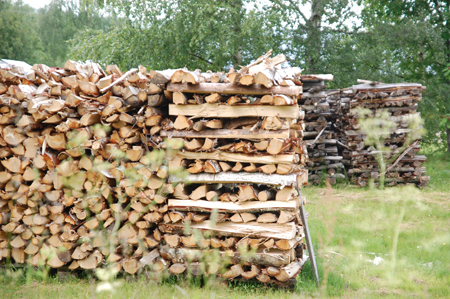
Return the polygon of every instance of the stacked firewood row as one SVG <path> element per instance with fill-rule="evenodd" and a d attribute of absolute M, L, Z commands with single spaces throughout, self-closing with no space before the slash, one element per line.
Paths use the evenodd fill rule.
<path fill-rule="evenodd" d="M 299 103 L 305 114 L 305 131 L 303 137 L 308 149 L 309 160 L 307 163 L 307 168 L 309 172 L 309 181 L 313 184 L 318 184 L 325 181 L 331 184 L 335 184 L 337 179 L 345 178 L 343 171 L 344 167 L 341 156 L 338 149 L 339 144 L 337 128 L 340 128 L 340 117 L 341 113 L 340 94 L 340 90 L 327 90 L 325 82 L 333 79 L 333 75 L 301 75 L 304 93 Z"/>
<path fill-rule="evenodd" d="M 222 277 L 229 279 L 256 279 L 261 282 L 283 283 L 292 280 L 301 269 L 306 257 L 303 253 L 304 247 L 302 241 L 304 234 L 299 215 L 300 202 L 298 188 L 307 183 L 307 171 L 303 169 L 307 158 L 306 145 L 302 142 L 303 131 L 302 114 L 297 102 L 303 90 L 297 77 L 301 74 L 298 68 L 282 69 L 276 66 L 286 60 L 283 54 L 226 74 L 216 74 L 178 70 L 166 73 L 170 80 L 166 90 L 171 93 L 173 104 L 169 104 L 169 114 L 172 121 L 164 126 L 160 134 L 173 140 L 178 138 L 184 146 L 170 163 L 169 169 L 183 167 L 190 174 L 184 179 L 170 177 L 168 182 L 177 183 L 172 198 L 168 202 L 169 212 L 158 228 L 164 235 L 164 245 L 160 247 L 160 254 L 169 264 L 169 271 L 176 274 L 188 271 L 193 264 L 196 273 L 216 274 L 219 270 L 219 260 L 227 264 Z M 188 235 L 196 230 L 204 233 Z M 215 248 L 218 259 L 213 260 Z"/>
<path fill-rule="evenodd" d="M 307 160 L 306 147 L 301 138 L 303 133 L 302 114 L 297 103 L 302 91 L 298 78 L 299 70 L 278 68 L 286 58 L 282 55 L 271 59 L 265 56 L 245 68 L 225 74 L 182 70 L 147 71 L 143 66 L 124 73 L 116 66 L 108 66 L 105 71 L 96 63 L 82 65 L 68 60 L 63 70 L 36 64 L 27 74 L 11 70 L 0 70 L 0 153 L 1 157 L 0 178 L 0 259 L 34 265 L 45 264 L 53 268 L 94 269 L 108 263 L 132 275 L 143 267 L 154 273 L 179 274 L 188 271 L 194 275 L 216 274 L 226 278 L 256 279 L 262 282 L 285 282 L 294 278 L 304 263 L 303 228 L 298 216 L 300 201 L 297 190 L 307 182 L 307 172 L 302 168 Z"/>
<path fill-rule="evenodd" d="M 151 75 L 142 67 L 123 74 L 117 66 L 107 66 L 106 73 L 95 63 L 83 65 L 68 61 L 63 69 L 50 68 L 44 65 L 35 65 L 28 74 L 18 74 L 8 70 L 1 70 L 1 158 L 0 181 L 1 185 L 0 216 L 0 258 L 4 260 L 10 257 L 14 263 L 45 264 L 53 268 L 66 267 L 70 269 L 94 269 L 106 261 L 114 263 L 128 272 L 133 272 L 137 259 L 151 248 L 144 240 L 155 232 L 156 224 L 168 210 L 166 194 L 173 192 L 173 186 L 164 182 L 168 172 L 163 164 L 154 162 L 149 149 L 161 147 L 163 139 L 157 133 L 164 114 L 164 107 L 155 108 L 164 103 L 163 85 L 151 82 Z"/>
<path fill-rule="evenodd" d="M 385 183 L 389 186 L 412 183 L 423 188 L 428 182 L 430 177 L 425 175 L 426 171 L 422 165 L 427 157 L 418 154 L 420 147 L 419 141 L 420 136 L 413 136 L 421 128 L 416 126 L 421 115 L 416 111 L 422 98 L 422 91 L 426 88 L 419 84 L 411 83 L 383 84 L 376 82 L 369 82 L 365 84 L 358 85 L 342 90 L 341 98 L 342 106 L 342 118 L 340 139 L 343 162 L 346 167 L 351 181 L 359 186 L 365 186 L 370 179 L 374 179 L 377 186 L 380 176 L 385 173 Z M 371 128 L 371 134 L 387 130 L 387 134 L 374 138 L 382 141 L 381 145 L 367 143 L 368 136 L 361 131 L 361 121 L 368 118 L 372 119 Z M 358 107 L 368 109 L 369 114 L 363 116 L 354 109 Z M 380 159 L 381 154 L 386 164 L 385 172 L 380 169 Z M 379 121 L 378 125 L 372 122 Z"/>

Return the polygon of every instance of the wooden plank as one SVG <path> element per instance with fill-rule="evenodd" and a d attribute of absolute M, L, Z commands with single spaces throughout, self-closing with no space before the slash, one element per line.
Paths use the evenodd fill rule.
<path fill-rule="evenodd" d="M 210 104 L 207 103 L 199 105 L 181 105 L 169 104 L 169 115 L 182 115 L 198 117 L 208 117 L 229 118 L 233 118 L 251 116 L 257 117 L 272 116 L 277 116 L 287 118 L 299 118 L 300 114 L 300 109 L 298 105 L 288 106 L 251 105 L 245 105 L 233 106 L 217 104 Z"/>
<path fill-rule="evenodd" d="M 285 94 L 283 95 L 298 97 L 302 92 L 302 86 L 291 86 L 287 87 L 283 86 L 274 86 L 270 88 L 265 88 L 264 86 L 258 85 L 245 86 L 228 83 L 209 83 L 189 84 L 169 83 L 167 86 L 167 90 L 173 92 L 181 92 L 203 94 L 213 93 L 226 94 L 256 95 L 275 94 Z"/>
<path fill-rule="evenodd" d="M 194 160 L 198 159 L 213 160 L 233 162 L 249 163 L 272 164 L 290 164 L 296 162 L 295 154 L 282 154 L 274 156 L 270 155 L 249 155 L 238 153 L 231 153 L 218 151 L 210 152 L 197 152 L 181 151 L 177 153 L 177 157 L 187 159 Z"/>
<path fill-rule="evenodd" d="M 302 99 L 309 98 L 326 98 L 328 95 L 329 94 L 325 91 L 318 91 L 320 92 L 312 93 L 308 92 L 304 92 L 302 95 Z"/>
<path fill-rule="evenodd" d="M 418 168 L 412 167 L 395 167 L 391 169 L 390 168 L 389 172 L 412 172 L 419 171 L 422 173 L 426 173 L 426 167 L 416 167 Z M 367 173 L 374 172 L 374 171 L 378 172 L 381 170 L 378 168 L 372 168 L 370 169 L 350 169 L 348 170 L 348 174 L 354 174 Z"/>
<path fill-rule="evenodd" d="M 292 262 L 295 257 L 295 253 L 293 249 L 286 251 L 274 248 L 268 249 L 258 249 L 256 252 L 242 256 L 239 251 L 228 250 L 226 251 L 214 249 L 210 250 L 185 248 L 172 248 L 164 244 L 160 249 L 161 254 L 171 259 L 194 262 L 203 261 L 208 256 L 214 254 L 214 251 L 218 251 L 221 256 L 226 256 L 230 258 L 232 263 L 240 263 L 242 258 L 244 258 L 243 262 L 247 262 L 253 264 L 278 267 L 285 266 Z"/>
<path fill-rule="evenodd" d="M 197 230 L 213 232 L 218 236 L 253 237 L 259 237 L 292 240 L 296 235 L 296 227 L 294 222 L 290 222 L 285 224 L 265 223 L 260 223 L 252 222 L 244 224 L 242 223 L 235 223 L 227 222 L 215 223 L 212 221 L 208 220 L 200 223 L 195 223 L 186 228 L 184 223 L 166 224 L 161 223 L 158 226 L 161 232 L 168 233 L 181 233 L 190 234 L 193 230 L 197 229 Z"/>
<path fill-rule="evenodd" d="M 362 90 L 366 91 L 371 90 L 388 90 L 409 89 L 414 89 L 418 88 L 421 89 L 425 89 L 425 87 L 418 83 L 394 83 L 390 84 L 381 84 L 373 85 L 369 84 L 353 85 L 352 88 L 354 92 L 357 92 L 358 90 Z"/>
<path fill-rule="evenodd" d="M 357 99 L 357 100 L 352 101 L 352 105 L 362 104 L 366 103 L 379 104 L 384 104 L 388 102 L 397 102 L 410 100 L 418 102 L 420 102 L 422 98 L 422 95 L 417 96 L 405 95 L 403 96 L 388 97 L 382 98 L 372 98 L 374 99 L 369 98 L 361 100 Z"/>
<path fill-rule="evenodd" d="M 273 138 L 288 139 L 290 135 L 289 129 L 269 131 L 267 130 L 254 130 L 254 131 L 243 129 L 218 129 L 216 130 L 203 130 L 198 132 L 194 131 L 161 131 L 159 136 L 166 137 L 172 137 L 176 138 L 180 137 L 185 138 L 226 138 L 235 139 L 239 138 L 244 139 L 268 139 Z"/>
<path fill-rule="evenodd" d="M 299 177 L 307 176 L 307 169 L 301 173 L 284 175 L 275 174 L 253 173 L 242 173 L 222 172 L 215 174 L 204 173 L 198 174 L 191 174 L 186 178 L 181 179 L 174 176 L 170 176 L 168 180 L 169 183 L 173 183 L 187 181 L 193 183 L 220 183 L 224 184 L 231 183 L 249 183 L 269 185 L 280 186 L 296 186 L 299 181 Z"/>
<path fill-rule="evenodd" d="M 302 82 L 305 81 L 333 81 L 334 77 L 332 74 L 312 74 L 308 75 L 301 75 L 300 77 Z"/>
<path fill-rule="evenodd" d="M 160 256 L 158 249 L 155 249 L 140 259 L 139 262 L 142 266 L 144 266 L 150 263 L 154 260 Z"/>
<path fill-rule="evenodd" d="M 180 211 L 212 212 L 214 209 L 220 212 L 237 213 L 242 213 L 247 212 L 254 213 L 276 211 L 291 211 L 293 212 L 298 211 L 299 202 L 295 200 L 285 202 L 277 201 L 270 201 L 264 202 L 254 201 L 238 203 L 230 202 L 223 202 L 199 200 L 198 201 L 192 200 L 186 200 L 168 199 L 168 205 L 169 209 L 174 209 Z"/>

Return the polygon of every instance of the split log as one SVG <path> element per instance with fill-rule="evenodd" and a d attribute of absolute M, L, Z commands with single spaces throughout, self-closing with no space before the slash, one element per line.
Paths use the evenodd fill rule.
<path fill-rule="evenodd" d="M 257 200 L 257 196 L 258 192 L 253 186 L 249 185 L 242 185 L 238 186 L 239 190 L 239 199 L 240 201 Z"/>
<path fill-rule="evenodd" d="M 279 281 L 284 282 L 285 282 L 297 275 L 299 271 L 300 271 L 302 267 L 302 263 L 300 262 L 292 262 L 292 263 L 285 267 L 284 267 L 281 269 L 279 274 L 274 277 Z"/>
<path fill-rule="evenodd" d="M 270 175 L 259 173 L 233 173 L 223 172 L 216 174 L 204 174 L 190 175 L 185 179 L 181 179 L 173 176 L 169 176 L 168 183 L 175 183 L 183 181 L 187 181 L 193 183 L 220 183 L 224 184 L 237 183 L 248 183 L 268 185 L 283 186 L 296 186 L 298 178 L 298 176 L 307 174 L 307 171 L 303 171 L 303 173 L 299 174 L 282 175 L 270 174 Z"/>
<path fill-rule="evenodd" d="M 278 106 L 248 105 L 231 106 L 218 104 L 185 105 L 181 105 L 169 104 L 169 115 L 184 115 L 197 117 L 220 117 L 224 118 L 229 117 L 242 117 L 251 116 L 256 117 L 271 116 L 273 117 L 280 116 L 297 119 L 300 111 L 298 105 L 288 106 Z M 277 130 L 281 128 L 281 126 L 273 129 L 273 130 Z"/>
<path fill-rule="evenodd" d="M 191 232 L 193 229 L 197 229 L 201 231 L 209 231 L 213 232 L 218 236 L 227 236 L 244 237 L 249 236 L 265 238 L 288 239 L 293 239 L 296 234 L 296 228 L 294 223 L 279 224 L 271 223 L 254 223 L 252 222 L 244 224 L 232 223 L 226 222 L 214 223 L 209 220 L 207 220 L 200 223 L 191 224 L 190 228 L 186 229 L 185 228 L 184 224 L 159 224 L 159 228 L 162 232 L 173 233 L 178 233 L 182 234 L 187 231 L 187 233 Z"/>
<path fill-rule="evenodd" d="M 159 136 L 166 137 L 171 137 L 178 138 L 176 137 L 189 138 L 222 138 L 229 139 L 233 138 L 248 139 L 267 139 L 274 138 L 285 139 L 289 138 L 290 134 L 289 129 L 279 130 L 254 130 L 236 129 L 232 130 L 228 129 L 217 129 L 213 130 L 202 130 L 197 132 L 193 131 L 161 131 Z M 261 151 L 264 151 L 267 147 L 267 145 L 264 149 L 264 144 L 269 141 L 261 141 L 258 145 Z M 256 142 L 255 145 L 256 148 Z"/>
<path fill-rule="evenodd" d="M 180 92 L 174 92 L 173 95 L 173 103 L 179 105 L 186 105 L 188 101 L 187 97 L 182 93 Z"/>
<path fill-rule="evenodd" d="M 193 124 L 192 120 L 188 119 L 187 117 L 183 115 L 179 115 L 176 119 L 173 125 L 176 130 L 188 130 L 192 129 L 193 125 Z"/>
<path fill-rule="evenodd" d="M 185 152 L 178 152 L 176 157 L 193 160 L 197 159 L 214 160 L 233 162 L 249 163 L 270 164 L 286 164 L 295 163 L 295 154 L 281 154 L 276 156 L 266 155 L 249 155 L 237 153 L 232 153 L 217 151 L 207 153 L 203 153 L 193 152 L 183 151 Z"/>
<path fill-rule="evenodd" d="M 293 212 L 298 211 L 298 201 L 279 202 L 281 201 L 253 202 L 234 203 L 232 202 L 215 202 L 200 200 L 197 201 L 193 200 L 181 200 L 169 199 L 168 204 L 169 209 L 174 209 L 178 211 L 212 212 L 214 210 L 225 213 L 242 213 L 247 212 L 251 213 L 274 212 L 280 211 Z"/>
<path fill-rule="evenodd" d="M 223 256 L 229 256 L 233 263 L 237 263 L 244 262 L 256 265 L 269 265 L 275 267 L 281 267 L 289 265 L 292 261 L 294 257 L 292 251 L 282 251 L 278 249 L 263 250 L 259 249 L 254 254 L 248 255 L 243 255 L 238 251 L 230 250 L 218 252 Z M 201 261 L 206 257 L 214 252 L 213 250 L 203 250 L 188 248 L 172 248 L 168 246 L 161 246 L 160 249 L 161 256 L 168 259 L 184 262 L 192 261 L 193 262 L 197 262 Z M 221 246 L 220 240 L 213 238 L 211 240 L 211 245 L 214 244 L 213 248 L 220 248 Z"/>
<path fill-rule="evenodd" d="M 261 126 L 261 129 L 266 130 L 279 130 L 282 128 L 283 124 L 283 123 L 279 117 L 277 116 L 269 116 L 267 117 L 266 117 Z M 280 115 L 282 115 L 281 113 Z"/>
<path fill-rule="evenodd" d="M 205 93 L 231 94 L 259 95 L 270 94 L 283 94 L 298 97 L 302 91 L 301 86 L 289 87 L 275 86 L 271 88 L 263 89 L 257 87 L 251 86 L 246 87 L 232 84 L 233 83 L 202 83 L 194 85 L 169 83 L 167 86 L 167 90 L 173 92 L 177 91 L 181 92 L 196 93 L 200 94 Z"/>
<path fill-rule="evenodd" d="M 298 195 L 297 191 L 295 188 L 291 187 L 285 187 L 277 192 L 276 197 L 275 196 L 276 201 L 287 201 L 291 200 L 296 196 Z"/>

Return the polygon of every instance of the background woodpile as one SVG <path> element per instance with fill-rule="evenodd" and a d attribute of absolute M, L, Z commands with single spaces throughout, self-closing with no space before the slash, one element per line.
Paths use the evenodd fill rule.
<path fill-rule="evenodd" d="M 306 167 L 309 171 L 309 181 L 314 184 L 326 181 L 331 184 L 335 184 L 337 180 L 345 178 L 344 171 L 343 159 L 338 150 L 339 141 L 338 128 L 340 128 L 341 112 L 340 90 L 327 90 L 325 83 L 333 79 L 333 75 L 302 75 L 301 80 L 303 84 L 304 93 L 299 105 L 305 113 L 305 126 L 304 139 L 308 149 L 309 160 Z"/>
<path fill-rule="evenodd" d="M 413 183 L 422 188 L 429 182 L 430 177 L 425 175 L 426 171 L 422 165 L 427 157 L 418 154 L 420 147 L 419 141 L 420 136 L 414 136 L 415 131 L 420 130 L 421 126 L 417 122 L 420 118 L 420 113 L 416 112 L 422 97 L 422 92 L 425 88 L 421 84 L 411 83 L 405 83 L 383 84 L 375 82 L 371 84 L 361 84 L 342 90 L 341 100 L 342 104 L 342 111 L 340 137 L 343 160 L 351 181 L 359 186 L 365 186 L 371 178 L 377 186 L 381 172 L 376 156 L 381 151 L 374 145 L 366 145 L 367 135 L 361 131 L 360 120 L 368 117 L 379 124 L 372 123 L 371 131 L 386 127 L 388 124 L 392 124 L 392 128 L 385 128 L 388 132 L 386 136 L 382 137 L 383 142 L 380 146 L 386 149 L 381 149 L 386 164 L 386 185 L 390 186 L 401 184 Z M 370 115 L 363 117 L 353 110 L 358 107 L 369 109 Z M 387 112 L 387 120 L 373 120 L 381 112 Z"/>
<path fill-rule="evenodd" d="M 297 190 L 308 181 L 304 166 L 307 160 L 306 147 L 301 138 L 303 134 L 302 114 L 297 102 L 302 92 L 298 68 L 282 69 L 277 66 L 285 60 L 284 54 L 270 59 L 266 55 L 245 68 L 225 74 L 183 70 L 149 71 L 142 67 L 123 73 L 115 66 L 108 66 L 105 73 L 96 63 L 83 65 L 68 61 L 63 69 L 50 68 L 44 65 L 34 65 L 32 73 L 20 74 L 15 70 L 1 70 L 0 94 L 1 98 L 1 140 L 0 259 L 12 258 L 15 263 L 37 265 L 42 262 L 53 268 L 92 269 L 109 264 L 132 275 L 142 268 L 152 273 L 216 274 L 228 279 L 239 278 L 281 283 L 290 281 L 297 275 L 305 261 L 302 224 L 298 216 L 300 201 Z M 189 174 L 180 179 L 183 166 Z"/>

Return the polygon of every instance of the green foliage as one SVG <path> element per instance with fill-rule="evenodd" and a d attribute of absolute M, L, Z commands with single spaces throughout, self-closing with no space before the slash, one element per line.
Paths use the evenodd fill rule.
<path fill-rule="evenodd" d="M 289 58 L 290 62 L 294 65 L 302 66 L 309 74 L 326 72 L 330 73 L 336 63 L 335 59 L 341 59 L 335 52 L 340 48 L 339 44 L 352 30 L 356 30 L 357 25 L 348 21 L 356 15 L 352 9 L 357 1 L 349 0 L 327 1 L 319 1 L 305 0 L 301 1 L 279 0 L 275 0 L 269 2 L 264 9 L 266 13 L 274 21 L 272 25 L 283 42 L 282 48 Z"/>
<path fill-rule="evenodd" d="M 380 81 L 393 82 L 385 79 L 391 77 L 397 81 L 418 82 L 428 87 L 422 102 L 418 107 L 425 121 L 425 126 L 428 132 L 424 139 L 428 143 L 436 143 L 440 130 L 439 121 L 442 114 L 449 113 L 450 101 L 448 97 L 450 90 L 449 81 L 441 70 L 450 63 L 450 25 L 449 20 L 450 10 L 448 1 L 411 1 L 397 0 L 393 1 L 381 0 L 369 0 L 364 2 L 365 6 L 362 15 L 363 24 L 371 35 L 377 38 L 374 44 L 379 49 L 378 53 L 385 63 L 392 62 L 394 66 L 384 72 L 380 72 Z"/>
<path fill-rule="evenodd" d="M 83 0 L 53 0 L 42 9 L 35 10 L 28 5 L 23 4 L 21 0 L 16 1 L 12 0 L 1 0 L 0 5 L 0 38 L 2 42 L 0 49 L 0 58 L 18 60 L 22 60 L 30 64 L 42 63 L 51 66 L 62 67 L 68 58 L 69 48 L 68 41 L 74 37 L 77 32 L 90 28 L 95 29 L 107 29 L 114 18 L 104 16 L 92 5 Z"/>
<path fill-rule="evenodd" d="M 22 60 L 32 64 L 40 61 L 43 55 L 42 49 L 42 45 L 38 37 L 38 33 L 35 26 L 36 18 L 32 8 L 21 1 L 3 0 L 0 3 L 0 38 L 1 42 L 0 51 L 0 59 L 5 59 Z"/>
<path fill-rule="evenodd" d="M 72 42 L 72 50 L 71 55 L 77 59 L 83 60 L 90 58 L 105 64 L 114 63 L 125 69 L 141 64 L 156 69 L 187 67 L 193 69 L 197 68 L 217 70 L 248 63 L 252 60 L 277 44 L 269 24 L 265 22 L 263 11 L 246 9 L 252 1 L 234 0 L 219 2 L 203 0 L 192 1 L 182 0 L 150 1 L 136 1 L 131 2 L 109 1 L 105 7 L 113 14 L 121 17 L 122 22 L 112 30 L 107 31 L 99 30 L 87 30 L 76 37 Z"/>
<path fill-rule="evenodd" d="M 76 0 L 53 0 L 50 4 L 41 9 L 37 13 L 37 28 L 39 33 L 39 37 L 42 42 L 45 54 L 39 63 L 43 63 L 52 66 L 57 66 L 62 67 L 68 58 L 69 46 L 68 41 L 72 39 L 78 32 L 87 29 L 107 29 L 112 18 L 103 17 L 95 8 L 83 4 L 84 1 Z"/>

